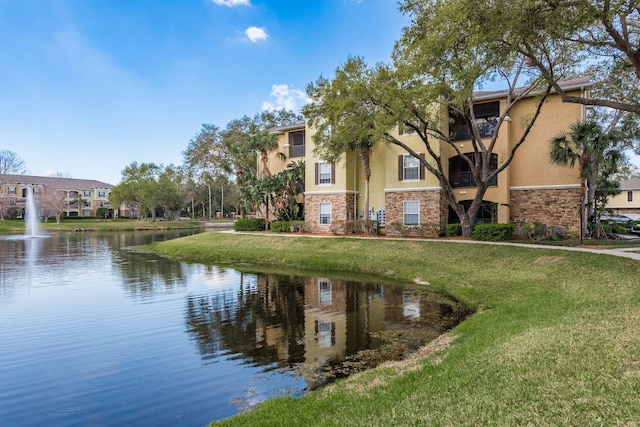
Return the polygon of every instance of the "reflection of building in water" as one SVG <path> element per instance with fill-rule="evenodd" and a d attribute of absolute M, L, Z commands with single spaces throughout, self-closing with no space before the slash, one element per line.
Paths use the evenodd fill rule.
<path fill-rule="evenodd" d="M 461 314 L 455 304 L 445 302 L 446 298 L 427 291 L 375 284 L 348 282 L 323 278 L 303 278 L 269 274 L 257 275 L 241 273 L 240 285 L 221 289 L 210 295 L 193 295 L 188 298 L 186 311 L 187 329 L 195 338 L 204 360 L 221 353 L 232 354 L 250 363 L 270 369 L 281 367 L 292 368 L 303 375 L 309 390 L 324 383 L 325 368 L 335 367 L 349 357 L 364 349 L 374 349 L 384 343 L 378 332 L 417 329 L 420 337 L 435 337 L 456 323 Z"/>
<path fill-rule="evenodd" d="M 391 329 L 405 329 L 414 326 L 433 330 L 435 336 L 442 332 L 442 318 L 452 313 L 452 307 L 436 303 L 423 292 L 391 286 L 351 283 L 323 278 L 300 278 L 299 285 L 280 284 L 275 276 L 265 275 L 258 279 L 258 289 L 268 316 L 256 318 L 256 345 L 264 349 L 268 348 L 277 355 L 279 363 L 292 363 L 296 359 L 305 363 L 307 369 L 302 370 L 309 388 L 317 386 L 315 374 L 327 363 L 340 361 L 362 349 L 375 347 L 378 342 L 370 333 Z M 280 321 L 274 322 L 278 317 Z"/>

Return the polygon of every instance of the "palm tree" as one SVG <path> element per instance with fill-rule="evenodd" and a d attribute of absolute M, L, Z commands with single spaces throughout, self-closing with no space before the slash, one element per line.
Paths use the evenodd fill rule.
<path fill-rule="evenodd" d="M 582 203 L 586 203 L 586 209 L 583 215 L 583 233 L 586 229 L 586 219 L 592 217 L 595 211 L 595 200 L 598 177 L 604 167 L 616 162 L 621 156 L 621 152 L 617 146 L 621 139 L 615 132 L 605 132 L 598 123 L 590 121 L 588 122 L 577 122 L 571 125 L 568 133 L 561 133 L 550 140 L 550 159 L 552 163 L 570 167 L 574 167 L 577 163 L 581 179 L 583 199 Z"/>
<path fill-rule="evenodd" d="M 269 153 L 278 147 L 278 134 L 273 134 L 266 130 L 259 130 L 249 135 L 248 138 L 250 147 L 257 152 L 262 163 L 261 172 L 259 178 L 262 179 L 271 176 L 271 173 L 268 167 Z"/>

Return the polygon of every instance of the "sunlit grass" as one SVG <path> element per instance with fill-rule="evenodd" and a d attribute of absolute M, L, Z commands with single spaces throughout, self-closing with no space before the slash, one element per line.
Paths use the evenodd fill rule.
<path fill-rule="evenodd" d="M 285 398 L 268 401 L 249 413 L 223 421 L 220 425 L 377 425 L 637 425 L 640 414 L 640 262 L 613 256 L 542 248 L 529 248 L 461 243 L 294 237 L 267 235 L 233 235 L 211 232 L 155 244 L 154 251 L 207 263 L 248 263 L 255 267 L 369 275 L 382 280 L 421 281 L 451 294 L 475 309 L 477 313 L 450 332 L 454 338 L 448 346 L 426 354 L 419 362 L 418 370 L 389 366 L 359 374 L 301 398 Z"/>

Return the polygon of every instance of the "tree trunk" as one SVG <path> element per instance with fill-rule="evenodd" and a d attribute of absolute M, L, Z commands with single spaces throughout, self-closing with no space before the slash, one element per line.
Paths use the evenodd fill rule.
<path fill-rule="evenodd" d="M 365 225 L 370 220 L 370 216 L 369 211 L 370 208 L 369 203 L 370 200 L 369 195 L 369 183 L 371 175 L 370 158 L 370 147 L 362 147 L 360 154 L 362 159 L 363 165 L 363 171 L 365 183 L 365 204 L 364 208 L 365 214 Z"/>
<path fill-rule="evenodd" d="M 211 189 L 211 185 L 209 184 L 207 184 L 208 188 L 209 206 L 209 217 L 210 221 L 212 217 L 212 200 Z"/>
<path fill-rule="evenodd" d="M 589 213 L 588 215 L 589 210 L 585 206 L 588 202 L 589 195 L 588 180 L 586 179 L 581 181 L 581 192 L 580 201 L 582 209 L 580 211 L 582 215 L 581 222 L 582 224 L 581 233 L 583 237 L 587 235 L 588 227 L 588 221 Z"/>
<path fill-rule="evenodd" d="M 595 198 L 597 186 L 597 171 L 591 175 L 587 181 L 587 220 L 593 217 L 595 213 Z"/>

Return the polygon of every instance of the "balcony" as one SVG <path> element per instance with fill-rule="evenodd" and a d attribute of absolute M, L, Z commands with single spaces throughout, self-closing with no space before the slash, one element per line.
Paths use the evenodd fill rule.
<path fill-rule="evenodd" d="M 451 141 L 455 141 L 470 140 L 471 136 L 470 130 L 466 124 L 460 125 L 452 125 L 449 130 Z M 495 124 L 490 122 L 477 123 L 478 130 L 481 138 L 491 138 L 495 129 Z"/>
<path fill-rule="evenodd" d="M 305 144 L 300 144 L 302 145 L 291 145 L 289 148 L 289 158 L 300 157 L 304 157 L 305 155 Z"/>
<path fill-rule="evenodd" d="M 477 184 L 475 180 L 471 171 L 461 171 L 450 173 L 450 182 L 453 188 L 464 187 L 475 187 Z M 490 181 L 489 186 L 497 186 L 498 184 L 497 175 Z"/>

